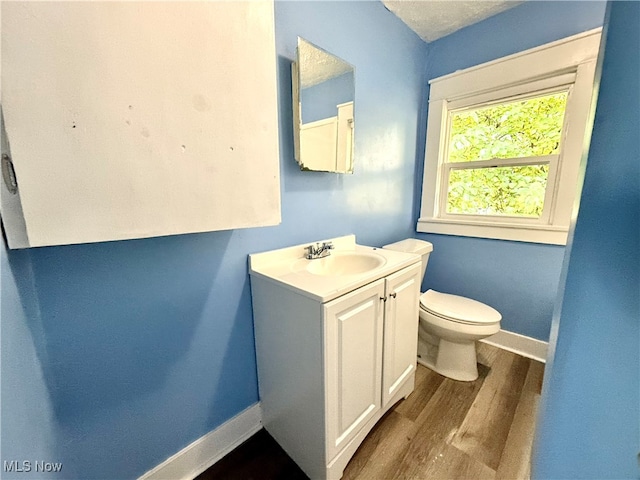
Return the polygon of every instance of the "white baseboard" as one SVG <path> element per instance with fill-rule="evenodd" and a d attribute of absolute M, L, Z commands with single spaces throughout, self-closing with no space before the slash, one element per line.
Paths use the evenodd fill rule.
<path fill-rule="evenodd" d="M 529 358 L 545 363 L 548 349 L 548 342 L 542 341 L 515 333 L 503 330 L 500 330 L 499 332 L 480 341 L 497 347 L 520 355 Z"/>
<path fill-rule="evenodd" d="M 138 480 L 175 480 L 180 479 L 191 480 L 204 471 L 238 446 L 262 428 L 262 417 L 260 404 L 256 403 L 212 431 L 204 435 L 151 470 L 141 476 Z"/>

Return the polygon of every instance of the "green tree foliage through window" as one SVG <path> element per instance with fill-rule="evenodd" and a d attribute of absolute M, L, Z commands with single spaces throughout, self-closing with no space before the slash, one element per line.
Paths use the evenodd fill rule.
<path fill-rule="evenodd" d="M 450 119 L 450 139 L 448 147 L 448 163 L 469 162 L 496 159 L 508 159 L 545 156 L 559 153 L 564 115 L 567 98 L 567 91 L 550 95 L 498 104 L 476 109 L 452 112 Z M 451 168 L 447 196 L 447 213 L 483 215 L 511 215 L 531 217 L 539 217 L 542 213 L 549 166 L 543 163 L 523 166 L 510 165 L 506 162 L 501 166 L 480 168 Z"/>

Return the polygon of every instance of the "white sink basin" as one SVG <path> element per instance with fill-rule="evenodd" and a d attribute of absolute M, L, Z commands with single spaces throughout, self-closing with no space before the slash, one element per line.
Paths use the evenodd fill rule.
<path fill-rule="evenodd" d="M 364 246 L 356 244 L 354 234 L 346 236 L 320 240 L 312 244 L 330 242 L 335 246 L 325 258 L 309 260 L 305 258 L 309 243 L 301 244 L 261 253 L 251 254 L 249 258 L 250 274 L 285 286 L 298 293 L 323 303 L 328 302 L 359 287 L 377 280 L 420 261 L 420 256 L 396 251 Z"/>
<path fill-rule="evenodd" d="M 356 252 L 333 252 L 328 256 L 320 259 L 306 260 L 301 260 L 299 266 L 308 272 L 315 275 L 326 276 L 351 275 L 365 273 L 380 267 L 386 263 L 386 259 L 380 255 L 374 253 Z"/>

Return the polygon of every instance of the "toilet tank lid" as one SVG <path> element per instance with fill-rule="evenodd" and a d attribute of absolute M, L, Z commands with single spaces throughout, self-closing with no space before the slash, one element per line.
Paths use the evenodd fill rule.
<path fill-rule="evenodd" d="M 412 253 L 422 255 L 429 253 L 433 251 L 433 245 L 429 242 L 417 239 L 410 238 L 383 246 L 382 248 L 396 251 L 408 253 Z"/>

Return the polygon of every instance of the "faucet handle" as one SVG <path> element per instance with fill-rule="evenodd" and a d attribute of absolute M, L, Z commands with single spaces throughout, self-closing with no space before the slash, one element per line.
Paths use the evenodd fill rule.
<path fill-rule="evenodd" d="M 308 253 L 304 256 L 308 259 L 313 259 L 318 253 L 320 249 L 320 247 L 319 243 L 314 244 L 311 244 L 304 248 L 307 252 Z"/>
<path fill-rule="evenodd" d="M 322 247 L 322 248 L 326 250 L 329 249 L 334 249 L 335 247 L 332 242 L 323 242 Z"/>

